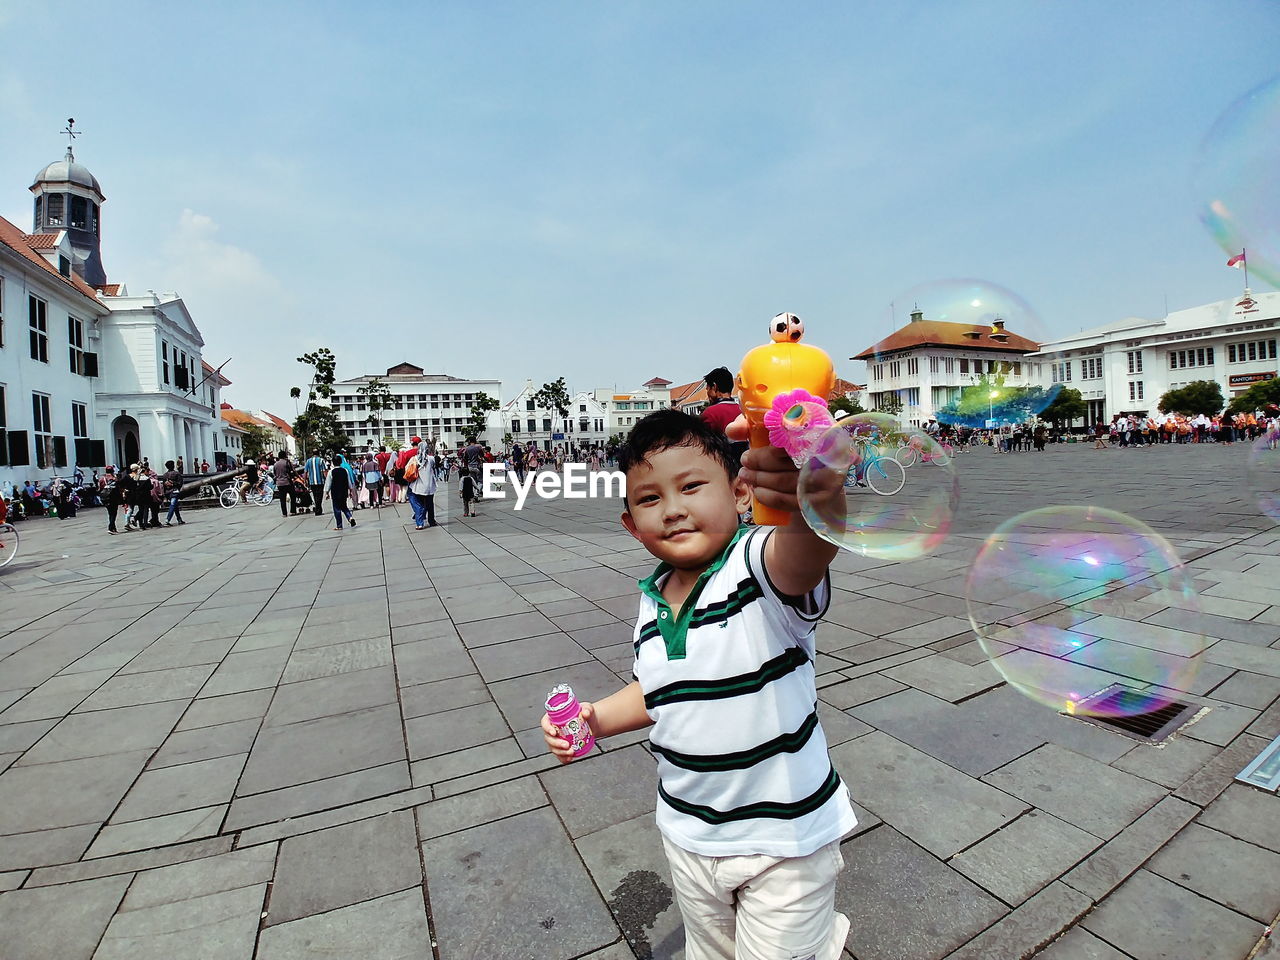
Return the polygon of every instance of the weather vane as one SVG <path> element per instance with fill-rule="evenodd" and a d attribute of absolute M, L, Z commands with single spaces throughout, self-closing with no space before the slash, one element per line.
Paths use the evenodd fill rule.
<path fill-rule="evenodd" d="M 78 131 L 74 130 L 75 118 L 68 118 L 67 125 L 62 132 L 67 135 L 69 139 L 67 152 L 69 158 L 74 159 L 72 150 L 74 139 L 80 135 L 82 131 Z"/>

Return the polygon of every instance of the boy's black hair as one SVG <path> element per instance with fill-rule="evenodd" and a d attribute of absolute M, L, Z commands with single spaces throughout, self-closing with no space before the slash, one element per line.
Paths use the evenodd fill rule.
<path fill-rule="evenodd" d="M 713 429 L 699 418 L 674 409 L 661 409 L 646 416 L 633 426 L 617 455 L 618 469 L 625 475 L 636 466 L 647 463 L 649 456 L 671 448 L 684 446 L 700 448 L 702 452 L 722 465 L 731 481 L 737 475 L 739 464 L 725 435 Z"/>
<path fill-rule="evenodd" d="M 731 372 L 725 367 L 721 366 L 710 371 L 704 378 L 704 383 L 725 394 L 731 394 L 734 387 L 734 378 Z"/>

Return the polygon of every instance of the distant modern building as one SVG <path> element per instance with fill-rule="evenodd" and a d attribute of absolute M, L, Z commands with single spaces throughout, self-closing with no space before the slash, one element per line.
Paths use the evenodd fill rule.
<path fill-rule="evenodd" d="M 414 435 L 435 439 L 443 449 L 455 449 L 465 441 L 473 400 L 482 392 L 502 404 L 502 382 L 490 379 L 466 379 L 443 374 L 427 374 L 421 367 L 405 362 L 389 368 L 385 374 L 369 374 L 335 383 L 330 401 L 352 446 L 359 449 L 376 448 L 386 436 L 405 444 Z M 392 408 L 377 413 L 378 423 L 370 422 L 371 413 L 365 396 L 359 392 L 376 378 L 391 390 Z M 501 431 L 494 436 L 497 417 L 486 417 L 490 425 L 482 442 L 500 443 Z"/>
<path fill-rule="evenodd" d="M 1246 289 L 1244 295 L 1182 310 L 1155 320 L 1131 317 L 1042 344 L 1041 351 L 1028 358 L 1043 372 L 1038 382 L 1046 386 L 1057 383 L 1079 390 L 1087 405 L 1085 425 L 1108 420 L 1120 413 L 1154 414 L 1163 393 L 1203 379 L 1218 383 L 1227 402 L 1254 384 L 1275 378 L 1280 367 L 1277 355 L 1277 340 L 1280 336 L 1280 292 L 1253 294 Z"/>
<path fill-rule="evenodd" d="M 888 395 L 895 395 L 901 403 L 900 420 L 918 427 L 934 416 L 936 411 L 959 397 L 960 391 L 984 374 L 1003 375 L 1009 387 L 1029 386 L 1037 382 L 1036 364 L 1025 359 L 1040 348 L 1039 344 L 1005 327 L 1004 321 L 998 319 L 990 326 L 926 320 L 919 309 L 912 312 L 909 324 L 851 358 L 867 362 L 867 399 L 870 410 L 884 409 Z"/>

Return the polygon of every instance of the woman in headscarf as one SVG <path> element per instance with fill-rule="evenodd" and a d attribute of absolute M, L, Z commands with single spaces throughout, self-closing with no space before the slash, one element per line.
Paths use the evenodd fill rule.
<path fill-rule="evenodd" d="M 422 440 L 417 445 L 416 452 L 418 471 L 416 476 L 409 486 L 409 498 L 413 510 L 415 529 L 422 530 L 426 526 L 437 526 L 434 513 L 434 496 L 437 489 L 436 462 L 434 444 L 427 440 Z"/>
<path fill-rule="evenodd" d="M 327 474 L 323 490 L 331 499 L 335 522 L 335 530 L 343 530 L 343 515 L 354 529 L 357 524 L 353 517 L 348 501 L 352 486 L 352 473 L 342 454 L 335 454 L 332 461 L 333 468 Z"/>

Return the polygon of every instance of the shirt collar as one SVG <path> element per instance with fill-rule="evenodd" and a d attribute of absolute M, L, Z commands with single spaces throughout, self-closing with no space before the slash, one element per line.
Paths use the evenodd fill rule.
<path fill-rule="evenodd" d="M 647 578 L 638 582 L 641 591 L 656 601 L 665 603 L 659 584 L 663 577 L 674 568 L 664 560 L 657 567 L 653 573 Z M 739 526 L 736 532 L 717 557 L 699 576 L 699 581 L 704 582 L 724 566 L 734 545 L 745 535 L 749 528 L 745 526 Z"/>

